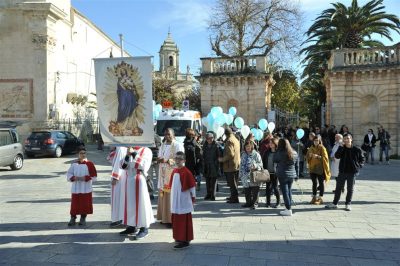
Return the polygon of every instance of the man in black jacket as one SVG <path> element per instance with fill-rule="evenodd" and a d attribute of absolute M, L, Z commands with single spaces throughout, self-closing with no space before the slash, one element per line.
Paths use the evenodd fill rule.
<path fill-rule="evenodd" d="M 331 209 L 337 209 L 342 190 L 347 180 L 347 192 L 345 204 L 345 210 L 351 211 L 351 203 L 355 181 L 355 178 L 359 171 L 362 167 L 364 163 L 364 156 L 362 150 L 352 144 L 352 138 L 351 134 L 345 134 L 343 138 L 344 146 L 339 147 L 335 154 L 335 158 L 340 159 L 339 168 L 339 175 L 338 175 L 333 203 L 327 205 L 324 207 Z"/>

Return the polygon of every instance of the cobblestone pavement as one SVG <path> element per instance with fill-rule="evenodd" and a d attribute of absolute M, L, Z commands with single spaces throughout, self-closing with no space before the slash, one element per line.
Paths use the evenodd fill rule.
<path fill-rule="evenodd" d="M 148 237 L 138 242 L 118 235 L 121 228 L 109 229 L 110 209 L 109 203 L 110 187 L 109 177 L 110 167 L 105 159 L 107 152 L 97 151 L 94 147 L 89 149 L 87 157 L 96 163 L 99 178 L 94 187 L 94 214 L 89 216 L 87 226 L 68 228 L 70 196 L 70 184 L 66 183 L 65 172 L 76 155 L 59 158 L 44 157 L 26 160 L 24 168 L 16 172 L 0 168 L 0 265 L 53 265 L 57 264 L 78 265 L 400 265 L 400 181 L 400 161 L 392 161 L 391 165 L 366 165 L 357 180 L 352 212 L 347 212 L 342 208 L 335 210 L 326 210 L 321 206 L 310 206 L 311 180 L 301 178 L 294 186 L 294 217 L 282 217 L 278 215 L 279 209 L 264 208 L 265 192 L 261 193 L 261 207 L 256 210 L 242 209 L 239 204 L 226 204 L 224 200 L 228 193 L 226 183 L 221 180 L 217 201 L 208 203 L 202 200 L 205 188 L 203 183 L 196 202 L 194 217 L 195 239 L 189 249 L 178 251 L 173 250 L 172 231 L 157 223 L 152 225 Z M 324 201 L 331 202 L 333 198 L 334 180 L 328 186 Z M 156 212 L 156 199 L 152 207 Z"/>

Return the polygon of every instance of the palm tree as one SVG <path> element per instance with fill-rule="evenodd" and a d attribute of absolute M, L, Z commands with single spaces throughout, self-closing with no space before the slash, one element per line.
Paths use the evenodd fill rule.
<path fill-rule="evenodd" d="M 324 10 L 315 20 L 313 24 L 306 33 L 307 38 L 304 44 L 308 44 L 308 46 L 302 49 L 300 53 L 304 56 L 303 62 L 304 68 L 302 76 L 304 80 L 302 85 L 316 90 L 325 89 L 320 85 L 324 82 L 315 82 L 315 80 L 322 80 L 326 72 L 331 50 L 345 48 L 353 48 L 376 47 L 384 46 L 382 42 L 373 38 L 373 34 L 377 34 L 392 41 L 391 30 L 400 34 L 400 20 L 396 15 L 388 14 L 384 12 L 383 0 L 372 0 L 360 7 L 357 0 L 353 0 L 351 6 L 347 7 L 341 3 L 333 3 L 331 8 Z M 323 98 L 326 93 L 319 93 Z M 320 99 L 321 104 L 326 99 Z"/>

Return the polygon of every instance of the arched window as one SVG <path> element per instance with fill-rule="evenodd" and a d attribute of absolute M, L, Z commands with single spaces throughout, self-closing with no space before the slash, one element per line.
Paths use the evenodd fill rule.
<path fill-rule="evenodd" d="M 169 66 L 173 66 L 174 65 L 173 62 L 173 56 L 169 56 Z"/>

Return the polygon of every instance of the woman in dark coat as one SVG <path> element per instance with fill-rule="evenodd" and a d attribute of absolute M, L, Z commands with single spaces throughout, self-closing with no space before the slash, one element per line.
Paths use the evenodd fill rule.
<path fill-rule="evenodd" d="M 376 144 L 377 139 L 372 129 L 368 129 L 368 133 L 366 134 L 364 138 L 364 142 L 361 148 L 366 152 L 366 162 L 367 164 L 370 157 L 370 159 L 371 164 L 374 164 L 374 156 Z"/>
<path fill-rule="evenodd" d="M 184 149 L 186 158 L 186 162 L 185 165 L 192 173 L 195 178 L 196 178 L 197 184 L 196 190 L 200 190 L 201 179 L 201 175 L 199 170 L 202 168 L 200 166 L 201 162 L 202 152 L 200 144 L 197 142 L 196 138 L 196 134 L 194 130 L 190 128 L 189 127 L 186 131 L 186 137 L 184 140 Z"/>
<path fill-rule="evenodd" d="M 280 215 L 287 216 L 292 216 L 291 204 L 292 200 L 292 192 L 291 188 L 293 183 L 293 179 L 297 178 L 297 174 L 295 168 L 295 164 L 297 160 L 297 153 L 292 148 L 288 140 L 286 139 L 279 139 L 277 152 L 274 157 L 274 162 L 277 163 L 276 172 L 281 188 L 286 209 L 280 212 Z"/>
<path fill-rule="evenodd" d="M 278 187 L 278 182 L 277 178 L 275 174 L 275 170 L 274 155 L 276 154 L 278 143 L 278 139 L 276 138 L 272 138 L 269 143 L 269 149 L 266 151 L 262 157 L 263 164 L 263 168 L 268 170 L 270 174 L 270 181 L 266 183 L 266 207 L 271 207 L 271 193 L 273 190 L 276 198 L 276 204 L 272 206 L 274 207 L 272 208 L 276 208 L 279 206 L 280 202 L 280 195 Z"/>
<path fill-rule="evenodd" d="M 207 193 L 204 200 L 210 200 L 214 201 L 215 199 L 216 182 L 219 175 L 219 164 L 218 160 L 219 154 L 219 149 L 217 144 L 214 139 L 214 135 L 211 131 L 206 134 L 206 140 L 203 146 L 203 174 L 206 180 L 206 185 Z"/>

